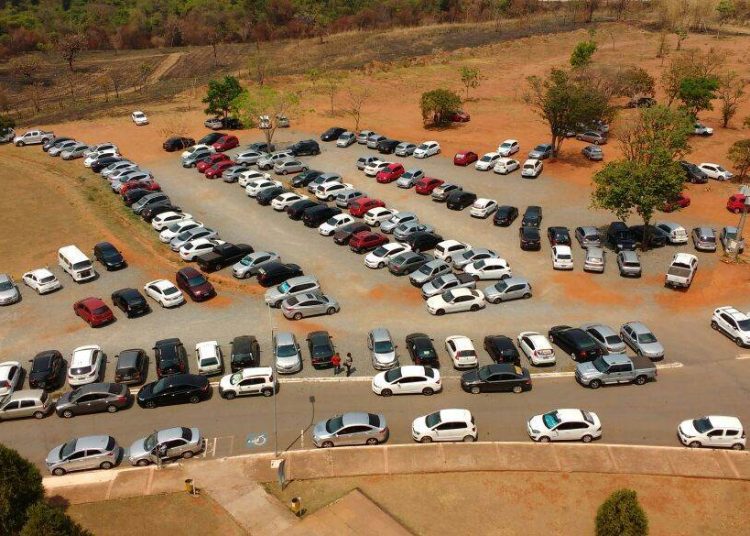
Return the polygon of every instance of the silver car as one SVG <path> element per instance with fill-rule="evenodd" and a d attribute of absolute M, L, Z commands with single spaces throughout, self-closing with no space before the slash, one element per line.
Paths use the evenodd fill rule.
<path fill-rule="evenodd" d="M 323 173 L 310 182 L 307 187 L 308 192 L 315 193 L 319 186 L 330 183 L 335 182 L 339 183 L 342 181 L 342 177 L 338 174 L 334 173 Z"/>
<path fill-rule="evenodd" d="M 417 147 L 417 145 L 413 143 L 406 142 L 402 142 L 398 144 L 394 152 L 398 156 L 411 156 L 414 152 Z"/>
<path fill-rule="evenodd" d="M 20 291 L 10 275 L 6 274 L 0 274 L 0 305 L 9 305 L 18 302 L 21 298 Z"/>
<path fill-rule="evenodd" d="M 20 418 L 31 417 L 41 419 L 48 415 L 54 408 L 54 404 L 48 393 L 42 389 L 31 389 L 29 390 L 19 390 L 6 397 L 0 404 L 0 421 Z"/>
<path fill-rule="evenodd" d="M 279 332 L 274 335 L 273 340 L 273 351 L 275 367 L 276 371 L 280 374 L 290 374 L 298 372 L 302 369 L 302 358 L 299 346 L 293 333 L 287 332 Z"/>
<path fill-rule="evenodd" d="M 460 191 L 464 189 L 461 186 L 453 183 L 444 183 L 432 190 L 431 196 L 432 200 L 441 202 L 446 201 L 448 197 L 451 193 L 455 191 Z"/>
<path fill-rule="evenodd" d="M 357 169 L 363 170 L 373 162 L 380 159 L 376 156 L 362 156 L 357 159 L 356 164 Z"/>
<path fill-rule="evenodd" d="M 387 234 L 393 232 L 400 224 L 411 222 L 420 222 L 416 214 L 412 212 L 399 212 L 393 215 L 388 221 L 381 222 L 380 229 L 382 232 Z"/>
<path fill-rule="evenodd" d="M 258 169 L 263 170 L 268 170 L 274 167 L 277 163 L 289 160 L 293 160 L 295 158 L 292 152 L 286 150 L 284 151 L 280 151 L 266 155 L 258 159 L 256 163 L 257 163 Z"/>
<path fill-rule="evenodd" d="M 293 296 L 283 301 L 280 306 L 282 312 L 287 319 L 299 320 L 306 317 L 325 314 L 332 315 L 340 310 L 339 304 L 332 298 L 324 294 L 316 293 L 305 293 L 299 295 Z"/>
<path fill-rule="evenodd" d="M 53 475 L 60 476 L 69 472 L 99 468 L 104 469 L 111 469 L 119 463 L 124 452 L 113 437 L 105 435 L 99 435 L 76 438 L 57 446 L 50 451 L 45 461 L 47 468 Z"/>
<path fill-rule="evenodd" d="M 575 229 L 575 236 L 581 247 L 585 249 L 592 246 L 595 247 L 601 247 L 602 245 L 601 236 L 598 229 L 592 226 L 582 226 Z"/>
<path fill-rule="evenodd" d="M 664 358 L 664 348 L 651 331 L 646 325 L 640 322 L 628 322 L 621 327 L 620 331 L 620 335 L 623 341 L 639 355 L 645 356 L 653 360 Z"/>
<path fill-rule="evenodd" d="M 205 447 L 205 440 L 197 428 L 175 427 L 152 432 L 149 436 L 134 441 L 128 450 L 128 457 L 131 464 L 135 466 L 145 466 L 163 460 L 181 458 L 188 459 L 201 452 Z"/>
<path fill-rule="evenodd" d="M 242 173 L 243 173 L 249 169 L 244 165 L 239 165 L 239 164 L 230 167 L 224 170 L 222 174 L 222 180 L 227 183 L 233 183 L 238 181 Z"/>
<path fill-rule="evenodd" d="M 61 152 L 60 155 L 63 160 L 70 160 L 79 158 L 83 158 L 85 152 L 89 150 L 89 146 L 82 143 L 78 143 Z"/>
<path fill-rule="evenodd" d="M 637 253 L 631 250 L 624 250 L 617 253 L 617 262 L 620 274 L 623 277 L 641 277 L 642 269 L 640 259 Z"/>
<path fill-rule="evenodd" d="M 451 269 L 450 265 L 441 259 L 434 259 L 424 264 L 417 270 L 411 273 L 409 277 L 411 284 L 414 286 L 420 287 L 429 282 L 438 276 L 449 273 Z"/>
<path fill-rule="evenodd" d="M 282 161 L 276 162 L 273 168 L 275 173 L 278 174 L 286 175 L 289 173 L 299 173 L 308 170 L 310 167 L 298 160 L 284 160 Z"/>
<path fill-rule="evenodd" d="M 320 290 L 320 285 L 317 279 L 313 276 L 299 276 L 291 278 L 276 286 L 266 290 L 265 297 L 266 304 L 272 307 L 279 307 L 282 302 L 288 298 L 302 294 L 315 292 Z"/>
<path fill-rule="evenodd" d="M 715 230 L 713 228 L 706 226 L 693 228 L 691 235 L 694 246 L 696 250 L 701 251 L 714 252 L 717 248 L 717 239 Z"/>
<path fill-rule="evenodd" d="M 48 154 L 53 157 L 60 156 L 62 152 L 67 150 L 77 145 L 79 143 L 75 140 L 67 140 L 63 141 L 60 141 L 56 143 L 48 150 Z"/>
<path fill-rule="evenodd" d="M 215 238 L 219 235 L 217 232 L 209 228 L 203 227 L 196 227 L 180 233 L 170 241 L 170 246 L 173 251 L 177 252 L 186 244 L 191 241 L 200 238 Z"/>
<path fill-rule="evenodd" d="M 169 202 L 170 200 L 168 196 L 162 192 L 154 192 L 144 196 L 136 202 L 130 207 L 132 211 L 136 214 L 140 215 L 144 208 L 149 205 L 159 202 Z"/>
<path fill-rule="evenodd" d="M 374 131 L 366 130 L 362 130 L 357 133 L 356 140 L 358 144 L 366 144 L 368 139 L 370 135 L 374 134 Z"/>
<path fill-rule="evenodd" d="M 387 137 L 376 133 L 372 133 L 367 139 L 366 146 L 370 149 L 377 149 L 378 143 L 382 141 L 387 140 Z"/>
<path fill-rule="evenodd" d="M 473 263 L 479 260 L 492 258 L 496 258 L 499 256 L 494 251 L 484 248 L 473 248 L 455 257 L 453 263 L 453 267 L 456 269 L 461 270 L 468 265 Z"/>
<path fill-rule="evenodd" d="M 105 178 L 109 177 L 116 172 L 126 169 L 131 169 L 138 168 L 137 164 L 131 161 L 120 161 L 113 163 L 101 170 L 100 175 Z"/>
<path fill-rule="evenodd" d="M 182 166 L 185 168 L 195 167 L 199 162 L 213 154 L 209 149 L 205 148 L 206 149 L 198 149 L 192 152 L 181 160 Z"/>
<path fill-rule="evenodd" d="M 476 286 L 476 282 L 473 277 L 467 274 L 460 274 L 446 273 L 436 277 L 422 286 L 421 292 L 423 298 L 427 299 L 433 296 L 441 294 L 447 290 L 458 288 L 469 288 L 474 289 Z"/>
<path fill-rule="evenodd" d="M 430 225 L 421 223 L 417 221 L 408 221 L 408 222 L 399 224 L 393 231 L 394 237 L 397 241 L 403 242 L 411 235 L 418 232 L 431 232 L 435 229 Z"/>
<path fill-rule="evenodd" d="M 586 254 L 584 264 L 584 271 L 603 273 L 605 270 L 605 252 L 603 248 L 594 246 L 590 246 L 585 250 Z"/>
<path fill-rule="evenodd" d="M 388 438 L 389 432 L 384 415 L 361 412 L 352 412 L 334 416 L 327 420 L 317 423 L 314 428 L 312 440 L 316 447 L 328 448 L 336 446 L 363 445 L 374 445 L 385 442 Z"/>
<path fill-rule="evenodd" d="M 256 164 L 259 159 L 268 155 L 269 154 L 260 151 L 252 150 L 247 150 L 242 152 L 235 157 L 235 162 L 239 164 Z"/>
<path fill-rule="evenodd" d="M 259 268 L 268 263 L 281 260 L 280 256 L 275 252 L 257 251 L 247 255 L 235 264 L 232 267 L 233 276 L 239 279 L 248 278 L 257 275 Z"/>
<path fill-rule="evenodd" d="M 517 277 L 511 277 L 500 281 L 484 289 L 485 299 L 490 303 L 497 303 L 517 299 L 528 299 L 532 297 L 532 288 L 529 282 L 525 278 Z"/>
<path fill-rule="evenodd" d="M 617 332 L 607 325 L 599 324 L 586 324 L 581 326 L 581 329 L 588 333 L 592 337 L 596 343 L 605 353 L 612 354 L 620 354 L 626 352 L 626 346 Z"/>
<path fill-rule="evenodd" d="M 409 169 L 397 180 L 396 185 L 401 188 L 405 188 L 407 189 L 412 187 L 421 179 L 425 176 L 424 172 L 420 169 L 415 168 L 413 169 Z"/>
<path fill-rule="evenodd" d="M 351 202 L 362 197 L 367 197 L 366 193 L 360 190 L 352 189 L 347 189 L 337 195 L 335 203 L 337 207 L 345 209 L 348 208 Z"/>
<path fill-rule="evenodd" d="M 393 340 L 388 330 L 384 328 L 375 328 L 368 333 L 367 341 L 368 349 L 370 350 L 373 367 L 377 370 L 386 370 L 394 367 L 398 365 L 398 361 L 396 353 L 396 347 L 393 343 Z"/>

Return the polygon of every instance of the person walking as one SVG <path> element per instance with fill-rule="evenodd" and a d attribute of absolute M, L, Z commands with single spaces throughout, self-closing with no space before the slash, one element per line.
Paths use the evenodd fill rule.
<path fill-rule="evenodd" d="M 352 356 L 350 352 L 347 352 L 346 357 L 344 361 L 344 366 L 346 370 L 346 377 L 349 377 L 351 373 L 353 361 Z"/>
<path fill-rule="evenodd" d="M 341 368 L 341 359 L 338 353 L 336 352 L 333 356 L 331 360 L 331 362 L 334 367 L 334 375 L 338 375 L 340 372 Z"/>

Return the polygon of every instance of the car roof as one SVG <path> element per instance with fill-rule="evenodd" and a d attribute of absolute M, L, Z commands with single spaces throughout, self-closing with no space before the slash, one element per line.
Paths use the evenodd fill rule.
<path fill-rule="evenodd" d="M 471 417 L 471 411 L 464 409 L 443 409 L 439 411 L 440 415 L 442 421 L 470 421 Z"/>
<path fill-rule="evenodd" d="M 18 390 L 13 392 L 7 399 L 7 401 L 11 401 L 26 400 L 30 399 L 37 400 L 43 396 L 45 391 L 42 389 L 29 389 L 25 390 Z"/>
<path fill-rule="evenodd" d="M 518 284 L 523 284 L 529 286 L 530 286 L 528 281 L 526 278 L 513 276 L 512 277 L 506 278 L 503 281 L 509 286 L 515 285 Z"/>
<path fill-rule="evenodd" d="M 104 449 L 109 441 L 111 436 L 103 435 L 97 435 L 95 436 L 86 436 L 75 439 L 76 451 L 88 449 Z"/>
<path fill-rule="evenodd" d="M 609 354 L 602 356 L 610 365 L 615 364 L 627 364 L 631 363 L 631 359 L 625 354 Z"/>
<path fill-rule="evenodd" d="M 451 339 L 455 345 L 457 350 L 465 350 L 474 349 L 474 346 L 470 338 L 462 335 L 454 335 L 456 336 L 451 336 L 446 339 L 446 342 Z"/>
<path fill-rule="evenodd" d="M 624 260 L 629 261 L 637 261 L 639 260 L 638 256 L 636 252 L 631 250 L 622 250 L 617 254 L 621 255 Z"/>
<path fill-rule="evenodd" d="M 732 428 L 743 429 L 742 425 L 740 421 L 737 417 L 727 416 L 717 416 L 711 415 L 707 417 L 715 428 Z"/>
<path fill-rule="evenodd" d="M 210 351 L 211 352 L 216 353 L 216 349 L 218 346 L 218 341 L 204 341 L 196 344 L 196 350 L 201 353 Z"/>
<path fill-rule="evenodd" d="M 157 431 L 157 439 L 159 443 L 166 441 L 177 439 L 182 437 L 183 428 L 179 427 L 174 427 L 172 428 L 164 429 Z"/>
<path fill-rule="evenodd" d="M 392 338 L 389 332 L 386 328 L 379 327 L 371 330 L 370 334 L 374 342 L 375 341 L 391 341 Z"/>
<path fill-rule="evenodd" d="M 419 365 L 407 365 L 399 367 L 401 372 L 402 376 L 427 376 L 425 371 L 426 367 Z"/>
<path fill-rule="evenodd" d="M 633 321 L 625 324 L 635 331 L 637 333 L 651 333 L 651 331 L 646 325 L 639 321 Z"/>
<path fill-rule="evenodd" d="M 708 226 L 701 226 L 694 228 L 703 236 L 715 236 L 715 232 L 713 228 Z"/>
<path fill-rule="evenodd" d="M 287 332 L 279 332 L 275 334 L 276 344 L 293 344 L 296 342 L 294 334 Z"/>
<path fill-rule="evenodd" d="M 556 411 L 559 419 L 563 422 L 570 421 L 579 421 L 583 420 L 582 410 L 578 409 L 557 409 Z"/>
<path fill-rule="evenodd" d="M 370 425 L 369 418 L 369 414 L 365 412 L 351 412 L 342 414 L 342 423 L 344 426 L 355 425 Z"/>
<path fill-rule="evenodd" d="M 553 246 L 553 248 L 557 253 L 564 254 L 572 254 L 572 250 L 571 250 L 570 246 L 564 245 L 557 245 Z"/>

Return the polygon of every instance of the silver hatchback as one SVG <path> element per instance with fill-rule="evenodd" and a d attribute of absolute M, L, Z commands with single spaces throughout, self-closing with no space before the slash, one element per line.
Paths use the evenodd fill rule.
<path fill-rule="evenodd" d="M 574 233 L 577 240 L 582 248 L 595 247 L 601 247 L 602 245 L 601 236 L 598 229 L 592 226 L 582 226 L 576 228 Z"/>
<path fill-rule="evenodd" d="M 299 320 L 306 317 L 326 314 L 331 315 L 339 311 L 341 307 L 334 299 L 327 295 L 315 292 L 317 293 L 305 293 L 293 296 L 286 299 L 281 303 L 280 307 L 283 314 L 287 319 Z"/>
<path fill-rule="evenodd" d="M 414 286 L 420 287 L 429 282 L 438 276 L 451 272 L 451 265 L 440 259 L 434 259 L 424 264 L 417 270 L 411 273 L 409 277 L 411 284 Z"/>
<path fill-rule="evenodd" d="M 363 445 L 375 445 L 385 442 L 388 438 L 389 432 L 384 415 L 361 412 L 352 412 L 341 415 L 337 415 L 327 420 L 317 423 L 314 428 L 312 440 L 316 447 L 330 448 L 336 446 Z"/>
<path fill-rule="evenodd" d="M 607 325 L 599 324 L 586 324 L 581 326 L 581 329 L 588 333 L 592 337 L 596 343 L 605 353 L 612 354 L 620 354 L 626 352 L 626 346 L 617 332 Z"/>
<path fill-rule="evenodd" d="M 393 343 L 393 340 L 388 330 L 384 328 L 375 328 L 368 333 L 367 344 L 370 351 L 373 367 L 377 370 L 386 370 L 394 367 L 398 365 L 398 361 L 396 353 L 396 347 Z"/>
<path fill-rule="evenodd" d="M 183 458 L 188 459 L 203 451 L 205 444 L 205 440 L 197 428 L 176 427 L 152 432 L 149 436 L 136 440 L 130 447 L 128 451 L 128 457 L 131 464 L 135 466 L 143 466 L 169 459 Z"/>
<path fill-rule="evenodd" d="M 313 276 L 299 276 L 291 278 L 276 286 L 268 289 L 265 294 L 265 300 L 266 304 L 272 307 L 278 307 L 285 299 L 302 294 L 314 292 L 320 290 L 320 285 L 317 279 Z"/>
<path fill-rule="evenodd" d="M 392 233 L 400 224 L 411 222 L 419 222 L 417 215 L 412 212 L 399 212 L 393 215 L 388 221 L 381 222 L 380 229 L 383 233 Z"/>
<path fill-rule="evenodd" d="M 586 255 L 584 263 L 584 271 L 602 273 L 605 271 L 605 252 L 603 248 L 595 246 L 589 246 L 586 250 Z"/>
<path fill-rule="evenodd" d="M 20 418 L 31 417 L 41 419 L 48 415 L 55 407 L 51 398 L 47 392 L 41 389 L 31 389 L 15 391 L 0 404 L 0 421 Z"/>
<path fill-rule="evenodd" d="M 60 476 L 69 472 L 101 468 L 106 470 L 115 467 L 120 461 L 124 451 L 117 443 L 113 437 L 104 435 L 88 436 L 76 438 L 57 446 L 50 451 L 45 461 L 47 468 L 53 475 Z"/>
<path fill-rule="evenodd" d="M 517 277 L 509 277 L 498 282 L 484 289 L 485 299 L 490 303 L 497 303 L 517 299 L 527 299 L 532 297 L 532 288 L 529 282 L 525 278 Z"/>
<path fill-rule="evenodd" d="M 717 239 L 715 230 L 713 228 L 706 226 L 693 228 L 691 235 L 695 249 L 699 251 L 714 252 L 717 248 Z"/>
<path fill-rule="evenodd" d="M 270 262 L 279 262 L 281 259 L 277 252 L 257 251 L 247 255 L 235 264 L 233 265 L 232 270 L 234 277 L 239 279 L 248 278 L 257 275 L 260 268 Z"/>
<path fill-rule="evenodd" d="M 640 259 L 637 253 L 631 250 L 624 250 L 617 253 L 617 262 L 620 274 L 623 277 L 641 277 L 642 269 Z"/>
<path fill-rule="evenodd" d="M 413 169 L 409 169 L 398 179 L 396 183 L 399 188 L 405 188 L 407 189 L 412 187 L 421 179 L 425 176 L 424 172 L 420 169 L 415 168 Z"/>
<path fill-rule="evenodd" d="M 302 369 L 302 358 L 299 346 L 293 333 L 287 332 L 279 332 L 274 335 L 273 340 L 273 352 L 275 363 L 275 369 L 280 374 L 290 374 L 298 372 Z"/>

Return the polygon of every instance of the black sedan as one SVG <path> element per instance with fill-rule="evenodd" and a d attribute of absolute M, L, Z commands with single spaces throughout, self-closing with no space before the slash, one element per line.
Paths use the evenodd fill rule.
<path fill-rule="evenodd" d="M 194 145 L 195 145 L 195 140 L 191 138 L 175 136 L 167 139 L 163 144 L 163 149 L 168 152 L 172 152 L 185 149 Z"/>
<path fill-rule="evenodd" d="M 493 221 L 494 225 L 499 226 L 506 227 L 512 224 L 518 216 L 519 212 L 517 207 L 504 205 L 499 207 L 494 214 Z"/>
<path fill-rule="evenodd" d="M 286 264 L 274 261 L 264 265 L 259 269 L 257 279 L 259 284 L 265 288 L 280 284 L 290 278 L 304 275 L 303 271 L 298 265 L 290 263 Z"/>
<path fill-rule="evenodd" d="M 236 372 L 244 368 L 253 367 L 258 367 L 260 363 L 260 348 L 256 337 L 249 335 L 242 335 L 234 338 L 231 342 L 231 350 L 230 363 L 232 372 Z"/>
<path fill-rule="evenodd" d="M 319 368 L 331 366 L 331 362 L 335 352 L 334 346 L 330 334 L 326 331 L 322 330 L 309 333 L 307 337 L 307 342 L 312 364 L 315 369 Z"/>
<path fill-rule="evenodd" d="M 516 365 L 505 363 L 482 366 L 484 367 L 464 373 L 461 378 L 461 385 L 463 390 L 474 394 L 478 394 L 484 392 L 510 392 L 519 393 L 531 390 L 532 384 L 528 369 Z"/>
<path fill-rule="evenodd" d="M 554 226 L 550 226 L 547 230 L 547 236 L 549 241 L 551 245 L 571 245 L 571 239 L 568 227 Z"/>
<path fill-rule="evenodd" d="M 537 251 L 541 249 L 541 239 L 539 229 L 536 227 L 530 227 L 524 226 L 519 229 L 520 249 L 527 251 Z"/>
<path fill-rule="evenodd" d="M 64 361 L 60 352 L 56 350 L 40 351 L 31 361 L 31 368 L 28 379 L 30 388 L 36 389 L 53 390 L 65 381 L 62 373 L 64 366 Z"/>
<path fill-rule="evenodd" d="M 198 403 L 209 398 L 211 394 L 211 386 L 207 377 L 193 374 L 175 374 L 147 384 L 138 391 L 137 398 L 138 405 L 144 408 L 154 408 L 160 406 L 188 403 Z"/>
<path fill-rule="evenodd" d="M 461 190 L 450 193 L 446 201 L 447 209 L 459 211 L 471 206 L 477 200 L 477 195 L 471 192 Z"/>
<path fill-rule="evenodd" d="M 650 225 L 647 230 L 646 236 L 646 240 L 649 248 L 665 247 L 668 242 L 669 237 L 668 233 L 656 226 Z M 642 248 L 644 233 L 644 225 L 637 225 L 629 227 L 629 229 L 636 243 L 636 246 Z"/>
<path fill-rule="evenodd" d="M 413 333 L 406 336 L 406 346 L 412 361 L 416 365 L 430 366 L 434 368 L 439 368 L 439 361 L 437 353 L 430 337 L 423 333 Z"/>
<path fill-rule="evenodd" d="M 401 143 L 399 140 L 389 139 L 385 139 L 378 142 L 376 148 L 380 154 L 393 154 L 397 146 Z"/>
<path fill-rule="evenodd" d="M 551 327 L 548 333 L 548 339 L 564 351 L 570 355 L 573 360 L 579 362 L 588 361 L 592 361 L 601 355 L 601 350 L 594 339 L 588 333 L 581 329 L 563 325 Z"/>
<path fill-rule="evenodd" d="M 93 162 L 90 168 L 93 172 L 100 173 L 103 169 L 109 165 L 122 160 L 122 157 L 116 156 L 102 156 Z"/>
<path fill-rule="evenodd" d="M 181 207 L 172 204 L 168 201 L 164 201 L 163 203 L 158 203 L 149 206 L 144 209 L 141 213 L 141 217 L 146 223 L 151 223 L 154 218 L 158 215 L 162 213 L 172 211 L 176 212 L 181 213 L 182 211 Z"/>
<path fill-rule="evenodd" d="M 317 170 L 309 169 L 293 177 L 291 183 L 292 187 L 297 188 L 305 187 L 308 185 L 319 176 L 323 174 L 323 172 Z"/>
<path fill-rule="evenodd" d="M 370 231 L 370 226 L 362 222 L 353 222 L 345 225 L 336 230 L 333 237 L 336 244 L 343 245 L 347 245 L 354 234 L 363 231 Z"/>
<path fill-rule="evenodd" d="M 686 180 L 692 183 L 707 183 L 709 179 L 708 175 L 696 165 L 687 161 L 680 161 L 679 163 L 685 172 Z"/>
<path fill-rule="evenodd" d="M 524 226 L 537 227 L 538 229 L 541 225 L 542 219 L 542 208 L 539 206 L 528 206 L 523 216 L 521 225 Z"/>
<path fill-rule="evenodd" d="M 489 335 L 484 338 L 484 348 L 495 363 L 508 363 L 520 365 L 520 355 L 513 342 L 509 337 L 501 335 Z"/>
<path fill-rule="evenodd" d="M 150 308 L 144 296 L 137 289 L 129 288 L 123 288 L 112 293 L 111 297 L 113 304 L 125 313 L 128 318 L 142 315 L 150 312 Z"/>
<path fill-rule="evenodd" d="M 112 244 L 108 242 L 99 242 L 94 247 L 94 256 L 99 262 L 103 264 L 108 271 L 120 269 L 126 267 L 127 263 L 119 250 Z"/>
<path fill-rule="evenodd" d="M 266 206 L 270 205 L 273 200 L 281 194 L 289 192 L 290 191 L 282 186 L 274 186 L 276 187 L 267 188 L 259 192 L 256 197 L 256 200 L 259 205 Z"/>
<path fill-rule="evenodd" d="M 71 418 L 78 415 L 105 412 L 114 413 L 121 409 L 129 407 L 132 401 L 132 396 L 127 385 L 115 383 L 91 383 L 64 394 L 56 401 L 55 410 L 58 416 L 66 418 Z"/>
<path fill-rule="evenodd" d="M 330 141 L 334 141 L 338 139 L 340 135 L 347 131 L 345 128 L 339 127 L 331 127 L 321 134 L 320 139 L 327 142 Z"/>
<path fill-rule="evenodd" d="M 307 209 L 322 204 L 308 199 L 303 199 L 296 202 L 289 206 L 286 210 L 288 217 L 292 220 L 298 221 L 301 220 L 304 213 Z"/>

